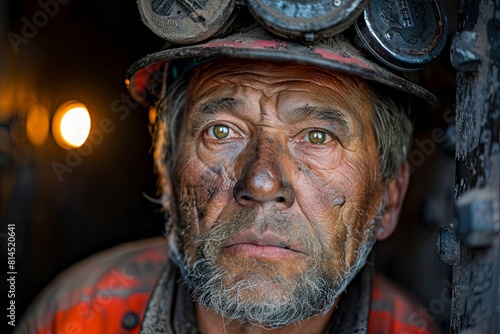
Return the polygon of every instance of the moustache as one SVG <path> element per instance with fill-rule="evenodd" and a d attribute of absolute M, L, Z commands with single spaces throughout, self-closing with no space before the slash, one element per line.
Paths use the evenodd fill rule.
<path fill-rule="evenodd" d="M 267 245 L 285 248 L 312 256 L 317 256 L 321 254 L 321 249 L 319 241 L 313 235 L 306 222 L 300 217 L 291 213 L 280 210 L 270 210 L 264 214 L 255 208 L 246 208 L 230 213 L 217 220 L 213 226 L 207 234 L 203 236 L 199 236 L 197 242 L 198 253 L 199 257 L 215 260 L 225 248 L 238 243 L 250 243 L 258 245 Z"/>

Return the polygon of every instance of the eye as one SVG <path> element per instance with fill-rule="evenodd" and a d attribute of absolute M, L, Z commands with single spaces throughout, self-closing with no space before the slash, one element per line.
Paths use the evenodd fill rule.
<path fill-rule="evenodd" d="M 329 135 L 324 131 L 317 130 L 313 130 L 313 131 L 308 132 L 303 138 L 304 141 L 309 142 L 313 144 L 323 144 L 330 141 L 331 139 L 330 135 Z"/>
<path fill-rule="evenodd" d="M 207 134 L 210 138 L 219 139 L 225 139 L 229 137 L 233 131 L 228 127 L 229 126 L 218 124 L 220 125 L 215 125 L 208 128 L 207 130 Z"/>

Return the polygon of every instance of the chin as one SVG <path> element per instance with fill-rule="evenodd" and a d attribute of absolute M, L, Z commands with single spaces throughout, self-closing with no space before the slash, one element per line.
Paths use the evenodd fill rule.
<path fill-rule="evenodd" d="M 228 275 L 205 285 L 205 290 L 198 295 L 198 302 L 204 307 L 229 320 L 237 320 L 242 323 L 249 323 L 270 328 L 279 328 L 311 317 L 328 311 L 334 304 L 336 297 L 329 288 L 329 284 L 322 285 L 317 282 L 308 285 L 304 283 L 282 278 L 278 275 L 274 277 L 268 274 L 249 273 L 236 276 Z"/>

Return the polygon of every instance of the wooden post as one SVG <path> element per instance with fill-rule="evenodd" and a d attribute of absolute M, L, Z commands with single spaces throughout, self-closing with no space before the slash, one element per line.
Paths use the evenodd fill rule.
<path fill-rule="evenodd" d="M 457 222 L 453 227 L 460 240 L 459 256 L 453 267 L 453 283 L 451 315 L 451 333 L 500 333 L 500 238 L 499 234 L 500 220 L 499 208 L 500 188 L 500 6 L 500 0 L 461 0 L 459 7 L 459 32 L 454 36 L 450 53 L 452 63 L 457 70 L 456 157 L 456 174 L 455 193 L 457 201 Z"/>

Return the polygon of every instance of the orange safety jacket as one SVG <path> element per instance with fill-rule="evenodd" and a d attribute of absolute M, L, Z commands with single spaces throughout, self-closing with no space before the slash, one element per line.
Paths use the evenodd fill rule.
<path fill-rule="evenodd" d="M 111 333 L 139 333 L 143 322 L 142 333 L 197 333 L 192 303 L 186 304 L 185 299 L 189 299 L 188 294 L 178 295 L 182 289 L 178 277 L 168 278 L 168 271 L 177 271 L 168 259 L 167 244 L 163 238 L 155 238 L 125 244 L 97 254 L 71 267 L 56 278 L 37 298 L 23 316 L 14 333 L 62 334 Z M 385 333 L 414 334 L 439 333 L 429 316 L 412 297 L 378 274 L 364 277 L 369 277 L 371 293 L 367 293 L 366 319 L 349 320 L 353 315 L 358 316 L 364 314 L 360 305 L 363 294 L 361 284 L 353 288 L 354 281 L 349 285 L 334 315 L 334 319 L 342 308 L 348 309 L 348 302 L 342 302 L 345 296 L 357 296 L 361 299 L 352 304 L 356 312 L 347 311 L 337 317 L 345 323 L 352 321 L 361 324 L 356 328 L 343 325 L 335 327 L 337 332 L 349 332 L 379 334 Z M 144 323 L 155 324 L 150 329 Z M 183 310 L 174 315 L 175 308 Z"/>

